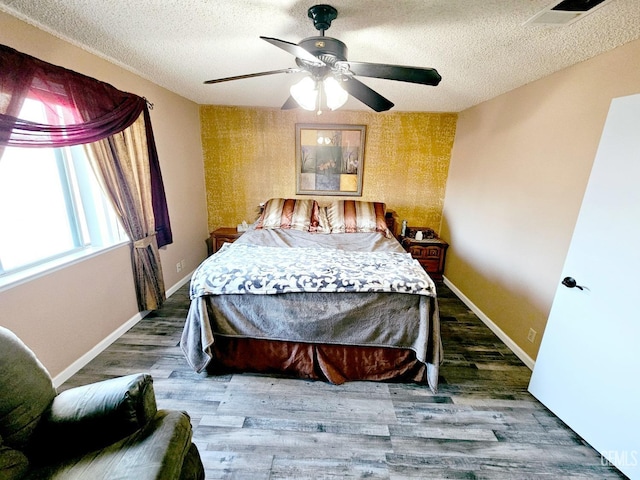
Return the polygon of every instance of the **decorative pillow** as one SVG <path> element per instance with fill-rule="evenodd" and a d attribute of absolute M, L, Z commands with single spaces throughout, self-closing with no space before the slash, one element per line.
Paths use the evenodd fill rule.
<path fill-rule="evenodd" d="M 290 199 L 274 198 L 267 201 L 256 223 L 255 229 L 274 229 L 278 228 L 287 229 L 294 229 L 304 231 L 316 231 L 319 224 L 319 208 L 316 200 L 306 199 Z"/>
<path fill-rule="evenodd" d="M 369 202 L 349 200 L 343 201 L 335 201 L 327 206 L 327 215 L 331 233 L 379 232 L 391 239 L 392 235 L 388 229 L 385 217 L 386 207 L 384 203 L 378 202 Z"/>

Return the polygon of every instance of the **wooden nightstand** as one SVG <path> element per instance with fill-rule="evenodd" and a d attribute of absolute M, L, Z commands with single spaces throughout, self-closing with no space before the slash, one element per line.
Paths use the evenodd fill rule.
<path fill-rule="evenodd" d="M 409 252 L 413 258 L 417 260 L 433 280 L 442 280 L 444 271 L 446 254 L 448 243 L 438 238 L 418 240 L 408 237 L 400 237 L 401 243 L 407 252 Z"/>
<path fill-rule="evenodd" d="M 210 233 L 211 240 L 212 246 L 212 253 L 216 252 L 221 248 L 224 243 L 232 243 L 240 237 L 244 232 L 238 232 L 236 228 L 222 227 L 217 229 Z"/>

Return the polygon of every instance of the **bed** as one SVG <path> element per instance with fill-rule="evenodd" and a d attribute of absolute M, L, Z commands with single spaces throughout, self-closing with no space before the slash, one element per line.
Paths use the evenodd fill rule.
<path fill-rule="evenodd" d="M 214 374 L 233 372 L 277 373 L 338 384 L 355 380 L 414 382 L 426 383 L 433 392 L 437 391 L 439 366 L 442 360 L 439 317 L 435 284 L 419 264 L 402 247 L 389 230 L 385 216 L 385 205 L 379 202 L 335 201 L 322 207 L 313 199 L 271 199 L 266 203 L 258 220 L 235 242 L 226 244 L 197 268 L 192 277 L 190 287 L 191 302 L 181 340 L 181 348 L 190 366 L 197 372 L 207 371 Z"/>

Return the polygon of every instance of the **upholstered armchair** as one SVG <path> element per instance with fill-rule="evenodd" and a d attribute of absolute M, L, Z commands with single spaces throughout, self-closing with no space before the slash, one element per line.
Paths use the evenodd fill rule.
<path fill-rule="evenodd" d="M 200 480 L 204 478 L 203 466 L 198 451 L 192 441 L 192 428 L 188 414 L 179 411 L 157 410 L 152 378 L 146 374 L 129 375 L 67 390 L 58 394 L 47 371 L 34 354 L 14 333 L 0 326 L 0 480 L 35 479 L 135 479 Z"/>

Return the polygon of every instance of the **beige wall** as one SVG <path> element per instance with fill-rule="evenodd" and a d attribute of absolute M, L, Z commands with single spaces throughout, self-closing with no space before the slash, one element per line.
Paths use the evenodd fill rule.
<path fill-rule="evenodd" d="M 256 219 L 259 204 L 273 197 L 295 198 L 296 184 L 295 123 L 352 124 L 366 126 L 366 137 L 362 197 L 348 197 L 368 201 L 383 201 L 413 226 L 429 226 L 439 231 L 441 222 L 445 187 L 458 114 L 393 112 L 383 113 L 344 111 L 326 112 L 319 117 L 312 112 L 237 107 L 201 106 L 202 138 L 205 162 L 209 224 L 210 230 L 222 226 L 235 226 L 243 220 L 250 222 Z M 323 201 L 330 197 L 312 197 Z"/>
<path fill-rule="evenodd" d="M 555 292 L 611 99 L 640 92 L 640 41 L 636 41 L 466 110 L 460 114 L 449 174 L 444 209 L 443 236 L 452 243 L 447 258 L 446 277 L 523 350 L 535 360 Z M 606 250 L 615 247 L 615 239 L 606 238 L 606 224 L 602 226 L 603 247 L 601 252 L 593 252 L 593 261 L 606 264 Z M 536 342 L 530 343 L 526 338 L 530 327 L 538 332 Z"/>
<path fill-rule="evenodd" d="M 155 105 L 151 115 L 167 197 L 174 238 L 174 243 L 160 250 L 166 288 L 176 284 L 206 256 L 207 226 L 199 114 L 197 105 L 119 67 L 0 11 L 0 42 L 25 53 L 112 84 L 117 88 L 144 96 Z M 0 292 L 0 324 L 14 330 L 36 353 L 54 376 L 61 372 L 137 314 L 128 245 L 45 275 L 37 279 Z M 176 273 L 176 263 L 185 259 L 185 271 Z"/>

